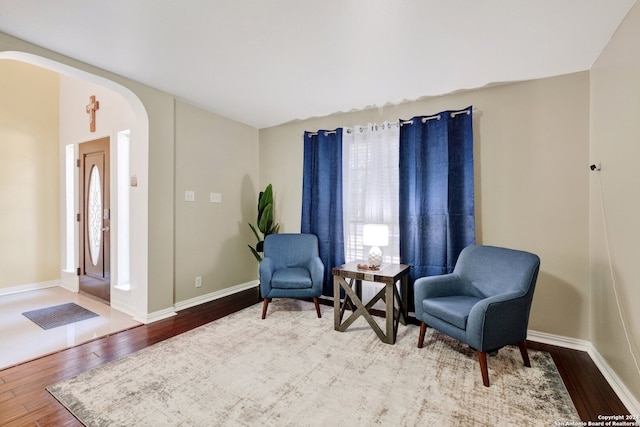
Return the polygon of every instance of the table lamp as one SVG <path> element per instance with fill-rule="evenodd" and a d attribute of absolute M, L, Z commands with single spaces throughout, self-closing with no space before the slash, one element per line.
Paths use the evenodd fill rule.
<path fill-rule="evenodd" d="M 369 266 L 379 267 L 382 261 L 382 252 L 379 246 L 387 246 L 389 242 L 389 227 L 385 224 L 365 224 L 363 228 L 363 244 L 367 246 L 372 246 L 368 254 L 368 262 Z"/>

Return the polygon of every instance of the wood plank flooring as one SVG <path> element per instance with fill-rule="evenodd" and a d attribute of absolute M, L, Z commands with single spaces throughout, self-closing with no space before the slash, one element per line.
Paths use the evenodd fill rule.
<path fill-rule="evenodd" d="M 82 426 L 75 418 L 46 391 L 45 387 L 156 343 L 220 318 L 258 302 L 259 297 L 257 288 L 181 311 L 177 316 L 150 324 L 140 326 L 102 338 L 0 371 L 0 426 Z M 599 415 L 624 415 L 628 412 L 587 354 L 583 352 L 532 342 L 528 344 L 529 348 L 548 351 L 552 356 L 583 421 L 595 421 Z"/>

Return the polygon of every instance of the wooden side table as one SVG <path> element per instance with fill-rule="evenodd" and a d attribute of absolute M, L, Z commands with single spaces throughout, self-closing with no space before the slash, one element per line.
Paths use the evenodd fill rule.
<path fill-rule="evenodd" d="M 408 290 L 409 266 L 402 264 L 382 264 L 379 270 L 370 270 L 358 269 L 358 264 L 366 264 L 366 261 L 355 261 L 332 269 L 334 296 L 334 330 L 343 332 L 360 316 L 364 317 L 381 341 L 390 344 L 395 343 L 399 321 L 406 325 L 407 313 L 407 294 Z M 365 306 L 361 300 L 361 284 L 362 280 L 380 283 L 385 285 Z M 371 316 L 371 307 L 379 300 L 385 301 L 386 307 L 386 334 Z M 352 314 L 342 323 L 344 313 L 348 306 L 352 310 Z M 341 304 L 340 288 L 344 289 L 346 293 L 344 300 Z M 399 295 L 396 284 L 399 280 L 401 284 L 401 296 Z M 344 280 L 349 278 L 349 283 Z"/>

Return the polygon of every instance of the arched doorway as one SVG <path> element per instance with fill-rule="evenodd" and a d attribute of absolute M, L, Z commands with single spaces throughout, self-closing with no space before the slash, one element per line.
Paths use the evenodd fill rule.
<path fill-rule="evenodd" d="M 112 307 L 143 320 L 147 312 L 147 261 L 148 188 L 147 184 L 149 127 L 147 111 L 141 101 L 130 89 L 105 78 L 38 55 L 16 51 L 0 51 L 0 60 L 7 59 L 24 62 L 59 73 L 61 80 L 61 90 L 73 92 L 72 98 L 88 91 L 98 91 L 104 96 L 122 102 L 131 113 L 130 123 L 107 129 L 103 128 L 102 133 L 110 137 L 115 154 L 111 183 L 117 202 L 112 214 L 116 239 L 110 250 L 112 259 L 111 274 L 113 278 L 111 303 Z M 83 132 L 68 132 L 61 129 L 60 144 L 60 245 L 60 285 L 73 291 L 78 291 L 78 278 L 76 268 L 78 264 L 78 229 L 75 218 L 78 211 L 77 172 L 75 168 L 78 144 L 90 138 L 83 137 Z M 78 120 L 77 128 L 86 123 L 83 119 Z M 81 89 L 69 91 L 69 87 L 75 85 Z M 103 111 L 108 115 L 108 106 Z M 81 110 L 88 101 L 80 105 Z"/>

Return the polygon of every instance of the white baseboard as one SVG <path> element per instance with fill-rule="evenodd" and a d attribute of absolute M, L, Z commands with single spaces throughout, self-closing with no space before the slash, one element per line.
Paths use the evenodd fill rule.
<path fill-rule="evenodd" d="M 40 282 L 36 283 L 20 285 L 6 288 L 0 288 L 0 296 L 8 295 L 18 293 L 48 288 L 55 287 L 60 285 L 60 280 L 52 280 L 50 281 Z"/>
<path fill-rule="evenodd" d="M 587 352 L 613 390 L 631 414 L 635 415 L 640 413 L 640 403 L 636 397 L 630 391 L 615 372 L 592 344 L 592 342 L 555 335 L 534 331 L 528 330 L 528 340 L 561 347 Z"/>
<path fill-rule="evenodd" d="M 151 323 L 171 317 L 176 315 L 178 311 L 182 310 L 202 304 L 252 288 L 258 286 L 259 282 L 256 280 L 227 288 L 183 301 L 175 303 L 173 307 L 142 315 L 133 313 L 125 307 L 117 308 L 131 315 L 135 320 L 145 324 Z"/>
<path fill-rule="evenodd" d="M 61 287 L 71 292 L 78 293 L 80 289 L 79 288 L 79 277 L 76 270 L 61 270 L 60 281 L 60 287 Z"/>
<path fill-rule="evenodd" d="M 166 308 L 168 309 L 161 310 L 143 315 L 144 316 L 133 315 L 133 319 L 139 322 L 146 324 L 151 323 L 171 317 L 177 315 L 174 309 L 170 308 Z"/>
<path fill-rule="evenodd" d="M 249 289 L 253 288 L 259 285 L 259 281 L 256 280 L 227 288 L 183 301 L 175 303 L 173 307 L 151 313 L 143 314 L 135 312 L 132 307 L 124 306 L 121 301 L 116 302 L 112 301 L 113 307 L 133 317 L 134 320 L 146 324 L 151 323 L 171 317 L 176 315 L 176 312 L 182 310 L 202 304 Z"/>
<path fill-rule="evenodd" d="M 254 280 L 217 291 L 183 301 L 174 304 L 174 310 L 179 311 L 192 307 L 218 299 L 249 289 L 259 286 L 259 280 Z"/>
<path fill-rule="evenodd" d="M 636 397 L 634 396 L 600 354 L 595 347 L 591 345 L 588 351 L 588 353 L 614 391 L 626 407 L 630 414 L 635 415 L 640 414 L 640 403 Z"/>
<path fill-rule="evenodd" d="M 533 341 L 575 350 L 587 352 L 591 347 L 591 343 L 588 341 L 556 335 L 536 331 L 528 330 L 527 339 Z"/>
<path fill-rule="evenodd" d="M 112 297 L 110 303 L 111 308 L 115 309 L 130 316 L 135 320 L 141 323 L 146 323 L 140 319 L 146 318 L 146 314 L 141 313 L 137 311 L 135 307 L 121 300 Z"/>

